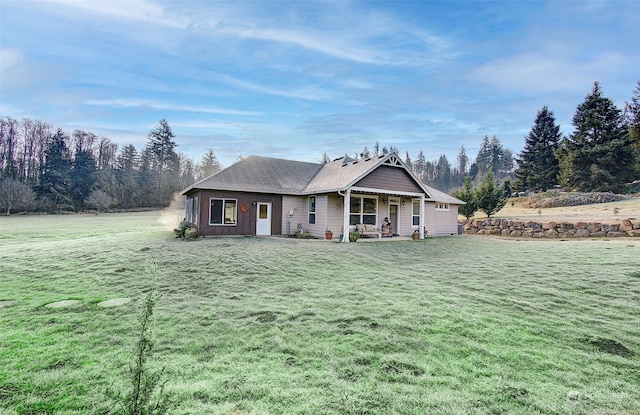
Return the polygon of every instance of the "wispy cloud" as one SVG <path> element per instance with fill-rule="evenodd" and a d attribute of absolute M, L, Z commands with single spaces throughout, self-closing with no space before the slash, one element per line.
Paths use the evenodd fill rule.
<path fill-rule="evenodd" d="M 293 98 L 298 98 L 308 100 L 316 100 L 320 101 L 325 100 L 329 100 L 337 98 L 335 91 L 325 90 L 309 85 L 299 88 L 277 88 L 265 86 L 266 85 L 240 79 L 226 74 L 217 73 L 212 75 L 227 84 L 239 88 L 264 94 L 286 97 Z"/>
<path fill-rule="evenodd" d="M 150 100 L 128 99 L 121 98 L 123 99 L 105 99 L 101 100 L 95 99 L 91 99 L 84 102 L 88 105 L 119 107 L 148 108 L 159 110 L 165 110 L 185 112 L 205 113 L 231 115 L 248 116 L 260 115 L 261 112 L 230 109 L 223 108 L 207 107 L 188 105 L 183 105 Z"/>
<path fill-rule="evenodd" d="M 191 22 L 183 16 L 167 15 L 164 6 L 157 2 L 144 0 L 111 1 L 107 0 L 93 0 L 89 1 L 81 0 L 48 0 L 49 3 L 59 6 L 78 10 L 87 14 L 98 15 L 115 19 L 120 19 L 131 20 L 145 23 L 149 23 L 178 28 L 184 28 Z"/>

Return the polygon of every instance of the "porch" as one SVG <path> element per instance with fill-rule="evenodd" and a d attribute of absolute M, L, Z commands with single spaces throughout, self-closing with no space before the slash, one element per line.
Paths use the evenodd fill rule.
<path fill-rule="evenodd" d="M 425 229 L 425 193 L 409 192 L 394 190 L 389 191 L 375 188 L 352 187 L 343 192 L 337 192 L 341 216 L 340 225 L 341 230 L 347 229 L 347 232 L 342 232 L 342 238 L 337 238 L 342 242 L 349 242 L 349 232 L 356 232 L 363 234 L 362 229 L 363 225 L 368 227 L 369 233 L 364 232 L 371 238 L 359 238 L 359 240 L 370 240 L 386 239 L 391 240 L 399 238 L 412 239 L 416 230 Z M 390 222 L 388 232 L 382 227 L 386 222 Z M 420 231 L 418 239 L 424 239 L 424 234 Z M 382 238 L 383 233 L 392 238 Z"/>

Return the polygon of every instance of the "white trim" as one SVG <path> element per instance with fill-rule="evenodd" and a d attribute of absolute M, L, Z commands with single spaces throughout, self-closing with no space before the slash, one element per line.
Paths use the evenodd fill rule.
<path fill-rule="evenodd" d="M 450 209 L 450 204 L 445 202 L 435 202 L 435 210 L 438 211 L 449 211 Z"/>
<path fill-rule="evenodd" d="M 402 196 L 413 197 L 417 198 L 424 194 L 423 193 L 396 191 L 385 189 L 375 188 L 355 187 L 351 187 L 350 190 L 354 192 L 374 193 L 377 195 L 387 195 L 396 196 L 394 195 Z"/>
<path fill-rule="evenodd" d="M 238 203 L 237 199 L 231 198 L 222 198 L 210 197 L 209 204 L 209 217 L 208 222 L 209 226 L 237 226 L 238 218 Z M 223 202 L 222 207 L 222 223 L 212 223 L 211 218 L 212 208 L 211 204 L 213 200 L 220 200 Z M 235 207 L 235 214 L 234 212 L 235 219 L 235 223 L 224 223 L 225 217 L 225 211 L 226 201 L 234 201 Z"/>

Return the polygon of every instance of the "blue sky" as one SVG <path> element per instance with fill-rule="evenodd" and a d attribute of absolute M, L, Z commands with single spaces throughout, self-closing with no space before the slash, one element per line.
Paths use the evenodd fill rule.
<path fill-rule="evenodd" d="M 81 129 L 107 137 L 121 145 L 132 144 L 141 149 L 147 141 L 147 133 L 164 117 L 172 127 L 181 151 L 198 162 L 209 147 L 226 167 L 238 157 L 251 154 L 318 162 L 325 150 L 331 158 L 360 151 L 366 146 L 395 146 L 414 157 L 422 149 L 430 161 L 445 153 L 453 164 L 462 144 L 473 159 L 484 136 L 496 136 L 515 153 L 520 152 L 538 111 L 546 104 L 554 113 L 565 135 L 571 133 L 573 113 L 598 80 L 605 94 L 621 108 L 630 100 L 640 76 L 640 2 L 636 1 L 288 1 L 261 1 L 49 0 L 0 0 L 0 116 L 41 119 L 68 132 Z"/>

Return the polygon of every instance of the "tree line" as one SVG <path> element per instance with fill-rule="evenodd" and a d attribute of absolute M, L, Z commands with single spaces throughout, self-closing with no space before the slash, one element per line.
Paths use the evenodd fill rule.
<path fill-rule="evenodd" d="M 148 133 L 146 146 L 140 150 L 130 144 L 119 149 L 117 144 L 105 137 L 99 137 L 92 133 L 75 129 L 71 135 L 44 122 L 26 118 L 19 121 L 10 117 L 2 117 L 0 121 L 0 207 L 5 214 L 18 209 L 50 212 L 69 211 L 80 211 L 86 209 L 161 207 L 168 206 L 175 193 L 191 184 L 220 170 L 221 166 L 211 148 L 198 164 L 176 150 L 175 136 L 168 122 L 163 119 Z"/>
<path fill-rule="evenodd" d="M 407 152 L 404 160 L 419 180 L 446 192 L 462 193 L 464 198 L 478 189 L 489 186 L 486 179 L 490 175 L 505 195 L 510 196 L 512 191 L 537 192 L 559 187 L 574 191 L 608 191 L 621 193 L 638 191 L 640 187 L 637 181 L 640 177 L 640 81 L 634 91 L 631 101 L 626 103 L 624 109 L 618 108 L 612 100 L 604 96 L 599 83 L 595 82 L 592 91 L 577 108 L 572 120 L 574 132 L 564 137 L 552 111 L 546 105 L 538 112 L 531 130 L 525 138 L 524 149 L 515 157 L 510 149 L 505 148 L 495 135 L 490 139 L 487 135 L 483 138 L 475 160 L 471 162 L 464 147 L 460 148 L 455 164 L 451 165 L 444 154 L 431 161 L 427 160 L 422 150 L 413 160 Z M 375 143 L 373 155 L 398 150 L 394 147 L 379 149 L 379 144 Z M 355 158 L 367 158 L 371 154 L 365 146 L 363 151 L 356 153 Z"/>
<path fill-rule="evenodd" d="M 44 122 L 27 118 L 20 121 L 4 116 L 0 121 L 0 208 L 7 214 L 16 209 L 51 211 L 115 208 L 163 207 L 168 205 L 176 192 L 222 168 L 211 148 L 198 164 L 177 150 L 175 137 L 168 122 L 163 119 L 148 133 L 146 146 L 140 150 L 130 144 L 121 148 L 106 137 L 99 137 L 90 132 L 76 130 L 70 135 Z M 637 191 L 638 185 L 628 185 L 640 178 L 640 81 L 635 89 L 631 100 L 621 109 L 602 93 L 600 86 L 596 81 L 591 92 L 577 108 L 572 121 L 574 131 L 564 138 L 552 112 L 546 105 L 538 112 L 529 134 L 525 136 L 524 149 L 517 155 L 503 146 L 498 137 L 485 135 L 473 162 L 462 145 L 453 165 L 444 154 L 429 161 L 422 150 L 412 159 L 407 151 L 404 161 L 420 181 L 446 192 L 459 192 L 469 185 L 473 191 L 488 186 L 487 177 L 507 196 L 516 191 L 543 191 L 558 186 L 577 191 L 607 191 L 618 192 Z M 381 147 L 377 141 L 370 152 L 367 147 L 355 154 L 356 159 L 401 151 L 394 147 Z M 330 157 L 324 152 L 321 162 L 328 162 Z"/>

